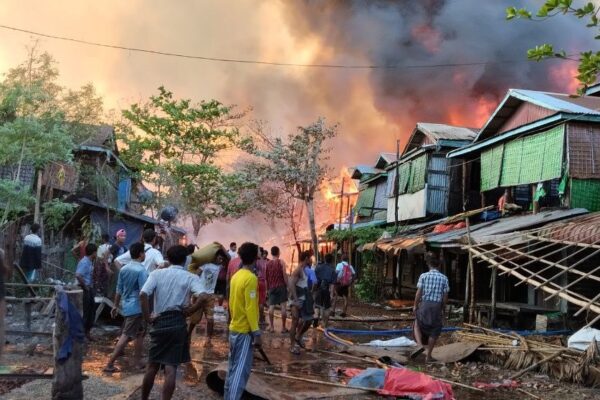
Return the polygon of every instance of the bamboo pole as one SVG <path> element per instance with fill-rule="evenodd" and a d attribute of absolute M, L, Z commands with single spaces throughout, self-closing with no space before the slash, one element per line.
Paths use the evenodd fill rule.
<path fill-rule="evenodd" d="M 351 386 L 339 383 L 318 380 L 294 376 L 282 373 L 276 373 L 254 369 L 250 372 L 262 375 L 281 378 L 285 379 L 317 384 L 327 386 L 337 387 L 341 388 L 359 390 L 371 392 L 377 392 L 381 389 L 355 386 Z M 216 366 L 220 363 L 211 362 L 202 360 L 193 359 L 190 361 Z"/>
<path fill-rule="evenodd" d="M 497 298 L 496 291 L 497 271 L 497 267 L 493 267 L 492 269 L 491 286 L 491 308 L 489 326 L 492 327 L 494 326 L 496 315 L 496 302 Z"/>
<path fill-rule="evenodd" d="M 542 286 L 541 283 L 516 271 L 512 271 L 511 275 L 515 276 L 516 278 L 541 289 L 542 290 L 550 294 L 559 293 L 558 296 L 578 306 L 583 307 L 586 305 L 586 301 L 579 300 L 568 294 L 564 292 L 559 292 L 559 291 L 546 286 Z M 497 266 L 501 270 L 507 270 L 508 268 L 492 259 L 488 257 L 484 256 L 480 256 L 480 252 L 472 248 L 469 251 L 474 253 L 474 255 L 481 258 L 491 264 Z M 589 306 L 592 311 L 600 315 L 600 306 L 594 305 L 593 304 Z"/>
<path fill-rule="evenodd" d="M 542 279 L 544 279 L 538 272 L 534 272 L 530 270 L 525 268 L 521 268 L 521 267 L 518 263 L 510 262 L 516 267 L 512 268 L 505 267 L 505 272 L 512 274 L 518 269 L 520 268 L 535 277 Z M 577 296 L 582 300 L 586 302 L 590 300 L 579 294 L 571 292 L 573 296 Z M 554 282 L 549 282 L 558 289 L 554 289 L 557 290 L 562 287 Z M 521 284 L 525 282 L 518 282 L 515 287 Z M 487 257 L 479 255 L 479 258 L 485 258 Z M 471 248 L 479 249 L 476 245 Z M 495 256 L 498 257 L 500 256 Z"/>

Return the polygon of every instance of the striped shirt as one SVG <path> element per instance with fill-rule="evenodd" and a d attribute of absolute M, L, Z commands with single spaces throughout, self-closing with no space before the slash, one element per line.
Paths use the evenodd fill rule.
<path fill-rule="evenodd" d="M 422 301 L 438 302 L 441 303 L 444 295 L 449 292 L 449 284 L 446 276 L 436 269 L 433 269 L 428 272 L 421 274 L 416 287 L 422 290 Z"/>

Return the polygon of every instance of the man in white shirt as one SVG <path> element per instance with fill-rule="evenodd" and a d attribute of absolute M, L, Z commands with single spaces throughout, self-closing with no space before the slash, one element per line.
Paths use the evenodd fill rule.
<path fill-rule="evenodd" d="M 238 257 L 237 250 L 237 246 L 236 242 L 231 242 L 230 245 L 228 252 L 229 259 L 232 260 Z"/>
<path fill-rule="evenodd" d="M 347 254 L 343 254 L 341 262 L 337 264 L 335 271 L 337 276 L 337 280 L 335 286 L 335 295 L 333 303 L 333 311 L 331 315 L 335 315 L 335 312 L 338 298 L 342 296 L 344 304 L 341 315 L 341 317 L 346 317 L 346 315 L 348 304 L 349 288 L 355 278 L 356 273 L 353 267 L 349 262 L 349 258 Z"/>
<path fill-rule="evenodd" d="M 207 321 L 205 347 L 211 346 L 211 340 L 213 335 L 214 325 L 215 288 L 221 268 L 225 268 L 226 258 L 222 251 L 215 255 L 214 263 L 208 263 L 201 266 L 198 271 L 203 292 L 199 297 L 202 305 L 197 312 L 190 316 L 188 328 L 188 339 L 190 339 L 194 329 L 201 321 L 204 315 Z"/>
<path fill-rule="evenodd" d="M 182 245 L 171 246 L 167 252 L 167 258 L 172 266 L 167 268 L 157 269 L 150 274 L 140 293 L 140 299 L 143 317 L 149 326 L 150 343 L 148 361 L 148 365 L 142 386 L 142 400 L 148 400 L 156 374 L 162 365 L 165 369 L 165 375 L 162 394 L 162 400 L 170 400 L 175 388 L 176 372 L 179 364 L 190 362 L 189 342 L 187 335 L 186 317 L 195 312 L 202 305 L 198 297 L 190 306 L 190 299 L 192 295 L 197 296 L 201 294 L 203 290 L 199 277 L 183 269 L 188 250 Z M 153 296 L 154 310 L 151 316 L 149 301 L 149 296 Z"/>
<path fill-rule="evenodd" d="M 156 269 L 163 268 L 166 264 L 161 252 L 154 248 L 157 236 L 155 231 L 152 229 L 146 229 L 143 233 L 143 235 L 145 258 L 143 264 L 149 274 Z M 130 252 L 128 251 L 115 259 L 115 267 L 118 269 L 132 261 Z"/>

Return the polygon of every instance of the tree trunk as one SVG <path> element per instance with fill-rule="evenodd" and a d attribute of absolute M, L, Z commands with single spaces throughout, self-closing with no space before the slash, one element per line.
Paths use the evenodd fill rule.
<path fill-rule="evenodd" d="M 40 223 L 40 205 L 41 201 L 42 181 L 42 170 L 40 169 L 37 173 L 36 197 L 35 200 L 34 218 L 34 222 L 39 223 Z"/>
<path fill-rule="evenodd" d="M 312 246 L 316 261 L 318 264 L 319 260 L 318 239 L 316 231 L 315 215 L 314 208 L 314 199 L 310 198 L 306 200 L 306 204 L 308 215 Z"/>
<path fill-rule="evenodd" d="M 83 399 L 82 375 L 83 343 L 73 340 L 71 354 L 67 360 L 60 362 L 56 360 L 57 352 L 69 333 L 69 326 L 65 323 L 62 311 L 57 303 L 56 310 L 56 321 L 54 329 L 53 341 L 55 360 L 54 374 L 52 384 L 52 400 L 68 400 Z M 80 313 L 82 306 L 82 290 L 74 290 L 66 292 L 70 302 L 76 305 Z M 56 298 L 58 304 L 58 294 Z"/>

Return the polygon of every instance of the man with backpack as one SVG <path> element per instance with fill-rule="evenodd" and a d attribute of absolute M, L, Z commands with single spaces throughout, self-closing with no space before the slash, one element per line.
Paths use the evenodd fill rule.
<path fill-rule="evenodd" d="M 337 264 L 336 269 L 337 281 L 335 289 L 336 295 L 334 300 L 332 316 L 336 314 L 335 313 L 338 298 L 343 297 L 344 304 L 342 314 L 341 312 L 341 317 L 346 317 L 346 315 L 348 304 L 349 288 L 353 282 L 356 274 L 354 268 L 349 263 L 349 258 L 347 254 L 343 254 L 341 262 Z"/>

